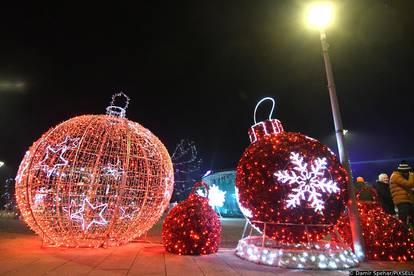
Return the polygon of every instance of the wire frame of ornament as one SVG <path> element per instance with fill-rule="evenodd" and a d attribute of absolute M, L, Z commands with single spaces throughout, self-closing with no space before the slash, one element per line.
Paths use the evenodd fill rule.
<path fill-rule="evenodd" d="M 160 140 L 147 129 L 140 125 L 125 118 L 125 110 L 130 100 L 124 93 L 114 95 L 111 104 L 107 109 L 107 115 L 86 115 L 72 118 L 49 130 L 29 148 L 21 164 L 16 179 L 16 198 L 24 220 L 48 245 L 72 247 L 104 247 L 124 244 L 144 234 L 159 220 L 170 200 L 173 188 L 173 168 L 168 152 Z M 113 105 L 116 96 L 125 96 L 127 100 L 124 107 Z"/>

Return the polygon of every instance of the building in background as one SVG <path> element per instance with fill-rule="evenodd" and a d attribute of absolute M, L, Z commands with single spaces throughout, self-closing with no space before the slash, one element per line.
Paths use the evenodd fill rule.
<path fill-rule="evenodd" d="M 236 198 L 235 189 L 235 184 L 236 172 L 233 170 L 227 170 L 225 171 L 215 172 L 204 177 L 201 179 L 209 185 L 210 189 L 215 186 L 223 193 L 218 193 L 210 194 L 209 198 L 211 203 L 212 199 L 211 196 L 214 196 L 214 194 L 218 194 L 222 195 L 224 193 L 224 203 L 220 206 L 214 206 L 215 210 L 223 217 L 243 217 L 238 205 Z"/>

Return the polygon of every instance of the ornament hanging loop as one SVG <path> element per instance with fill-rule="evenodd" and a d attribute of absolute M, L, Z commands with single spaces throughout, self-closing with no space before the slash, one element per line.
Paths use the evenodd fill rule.
<path fill-rule="evenodd" d="M 112 99 L 109 106 L 106 109 L 106 114 L 118 117 L 125 118 L 126 112 L 126 110 L 128 107 L 130 99 L 127 95 L 122 92 L 115 94 L 112 97 Z M 115 105 L 115 101 L 117 97 L 122 97 L 125 99 L 125 103 L 123 107 Z"/>
<path fill-rule="evenodd" d="M 190 194 L 192 194 L 196 195 L 196 192 L 199 187 L 203 187 L 205 190 L 205 197 L 208 198 L 209 192 L 209 187 L 205 182 L 201 181 L 200 181 L 196 183 L 195 184 L 192 189 Z"/>
<path fill-rule="evenodd" d="M 267 100 L 270 100 L 272 102 L 272 106 L 271 110 L 269 114 L 269 118 L 268 119 L 270 120 L 273 114 L 274 109 L 275 105 L 275 100 L 273 98 L 269 97 L 264 97 L 266 98 L 262 98 L 256 105 L 256 106 L 254 110 L 254 124 L 257 124 L 256 115 L 257 110 L 261 103 Z"/>

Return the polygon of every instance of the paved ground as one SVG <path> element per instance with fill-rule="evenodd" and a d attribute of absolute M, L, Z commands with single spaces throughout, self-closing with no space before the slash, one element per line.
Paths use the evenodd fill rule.
<path fill-rule="evenodd" d="M 277 274 L 288 275 L 348 275 L 348 271 L 307 271 L 283 269 L 254 264 L 240 259 L 234 255 L 233 249 L 241 235 L 243 224 L 243 220 L 224 220 L 223 225 L 223 245 L 229 249 L 222 248 L 217 254 L 203 256 L 178 256 L 166 252 L 160 243 L 160 225 L 155 226 L 148 236 L 149 242 L 142 242 L 132 243 L 118 248 L 100 249 L 80 249 L 42 248 L 40 239 L 29 231 L 19 220 L 0 219 L 0 275 L 138 275 L 273 275 Z M 414 263 L 374 262 L 365 262 L 357 269 L 368 270 L 414 270 Z"/>

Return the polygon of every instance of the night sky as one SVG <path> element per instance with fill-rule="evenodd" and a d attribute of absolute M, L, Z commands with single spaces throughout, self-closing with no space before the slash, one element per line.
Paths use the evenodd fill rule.
<path fill-rule="evenodd" d="M 171 152 L 180 139 L 187 138 L 196 142 L 203 161 L 203 169 L 217 170 L 235 167 L 248 143 L 247 129 L 253 124 L 253 109 L 260 97 L 271 96 L 278 101 L 274 117 L 280 119 L 287 131 L 301 132 L 320 140 L 336 151 L 333 124 L 318 32 L 307 27 L 304 22 L 304 13 L 307 1 L 149 1 L 145 4 L 125 5 L 99 2 L 99 6 L 76 5 L 71 2 L 61 6 L 27 6 L 23 4 L 13 8 L 2 7 L 0 55 L 0 108 L 1 145 L 0 158 L 8 164 L 1 171 L 1 177 L 14 177 L 19 163 L 28 147 L 49 128 L 76 115 L 87 114 L 103 114 L 112 94 L 123 91 L 132 98 L 127 113 L 128 119 L 141 123 L 159 137 Z M 351 161 L 363 161 L 414 158 L 413 88 L 414 42 L 414 1 L 346 0 L 336 2 L 335 24 L 327 30 L 334 73 L 345 128 L 349 130 L 348 140 L 350 148 Z M 382 169 L 389 173 L 397 165 L 397 161 L 354 165 L 354 171 L 372 181 Z M 24 89 L 13 89 L 1 84 L 24 82 Z M 265 118 L 268 105 L 264 105 L 259 114 L 259 118 Z"/>

